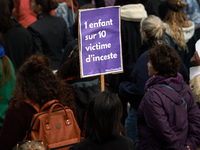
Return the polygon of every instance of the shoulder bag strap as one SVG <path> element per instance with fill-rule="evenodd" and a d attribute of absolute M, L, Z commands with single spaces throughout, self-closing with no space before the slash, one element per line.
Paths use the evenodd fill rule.
<path fill-rule="evenodd" d="M 182 99 L 183 104 L 187 111 L 187 104 L 184 99 L 185 98 L 181 97 Z M 177 94 L 176 90 L 175 90 L 171 87 L 165 84 L 161 84 L 164 86 L 176 92 Z M 180 95 L 179 92 L 178 94 Z"/>

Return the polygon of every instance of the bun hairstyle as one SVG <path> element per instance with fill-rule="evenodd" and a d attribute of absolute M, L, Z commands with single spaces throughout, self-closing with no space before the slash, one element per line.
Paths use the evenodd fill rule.
<path fill-rule="evenodd" d="M 159 17 L 152 15 L 150 15 L 146 18 L 142 19 L 141 23 L 140 24 L 140 30 L 141 34 L 142 42 L 146 41 L 147 42 L 150 44 L 155 45 L 164 43 L 165 41 L 164 35 L 165 31 L 165 27 L 164 27 L 162 22 Z M 144 31 L 145 33 L 146 36 L 144 36 Z"/>
<path fill-rule="evenodd" d="M 48 0 L 49 2 L 49 8 L 52 10 L 57 8 L 58 6 L 58 4 L 56 0 Z"/>
<path fill-rule="evenodd" d="M 179 11 L 183 9 L 187 4 L 188 3 L 181 1 L 183 0 L 167 0 L 167 3 L 170 9 L 174 11 Z"/>
<path fill-rule="evenodd" d="M 46 11 L 46 13 L 50 13 L 50 11 L 56 9 L 58 6 L 58 4 L 56 0 L 35 0 L 35 1 L 37 5 L 41 5 L 43 9 L 44 14 Z"/>

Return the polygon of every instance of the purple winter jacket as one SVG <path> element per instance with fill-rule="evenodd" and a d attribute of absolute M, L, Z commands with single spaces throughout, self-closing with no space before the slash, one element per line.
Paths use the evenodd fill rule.
<path fill-rule="evenodd" d="M 190 150 L 195 150 L 200 143 L 200 111 L 196 103 L 192 94 L 189 86 L 183 81 L 183 78 L 179 73 L 177 77 L 172 77 L 168 78 L 161 76 L 156 76 L 149 79 L 146 84 L 145 87 L 146 94 L 138 109 L 138 121 L 139 143 L 139 150 L 188 150 L 186 145 L 190 146 Z M 183 102 L 184 100 L 187 104 L 187 108 L 184 107 Z M 169 85 L 173 90 L 161 84 Z"/>

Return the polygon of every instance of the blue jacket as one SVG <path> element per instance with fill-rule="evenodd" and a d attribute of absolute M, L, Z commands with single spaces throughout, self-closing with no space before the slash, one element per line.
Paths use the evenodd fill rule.
<path fill-rule="evenodd" d="M 139 150 L 167 150 L 171 149 L 176 150 L 188 150 L 186 145 L 190 146 L 190 150 L 196 150 L 198 144 L 200 144 L 200 111 L 197 105 L 191 92 L 190 88 L 184 81 L 182 76 L 178 73 L 178 77 L 172 77 L 168 78 L 161 76 L 157 76 L 150 78 L 147 82 L 145 86 L 146 94 L 138 109 L 138 121 L 139 143 Z M 182 97 L 187 105 L 187 109 L 184 107 Z M 174 90 L 164 86 L 162 84 L 168 85 L 174 89 Z"/>

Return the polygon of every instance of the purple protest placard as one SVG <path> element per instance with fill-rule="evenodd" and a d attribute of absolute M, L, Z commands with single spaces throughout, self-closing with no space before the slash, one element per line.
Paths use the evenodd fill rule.
<path fill-rule="evenodd" d="M 79 37 L 80 59 L 81 73 L 81 77 L 85 77 L 112 73 L 123 72 L 122 58 L 121 51 L 121 38 L 120 33 L 121 29 L 120 24 L 120 7 L 116 6 L 117 7 L 108 7 L 96 9 L 82 10 L 79 11 Z"/>

